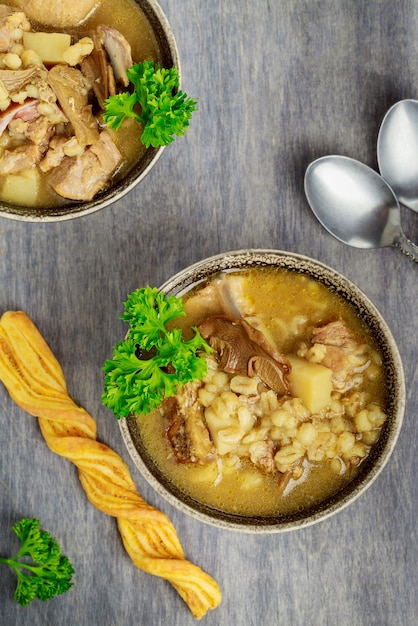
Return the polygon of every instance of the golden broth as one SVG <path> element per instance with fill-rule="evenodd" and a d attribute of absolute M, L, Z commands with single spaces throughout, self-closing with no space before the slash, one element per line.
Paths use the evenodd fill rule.
<path fill-rule="evenodd" d="M 214 462 L 204 465 L 193 463 L 178 463 L 166 435 L 166 426 L 158 410 L 148 415 L 136 417 L 136 427 L 147 452 L 162 472 L 176 487 L 196 500 L 217 509 L 230 513 L 248 516 L 268 516 L 293 513 L 317 504 L 342 488 L 358 473 L 359 465 L 340 475 L 331 467 L 329 462 L 310 462 L 305 459 L 303 476 L 298 480 L 291 479 L 283 493 L 279 490 L 277 473 L 268 475 L 263 473 L 245 459 L 237 469 L 224 466 L 220 480 L 218 463 Z M 320 283 L 306 276 L 289 270 L 272 268 L 255 268 L 246 272 L 246 300 L 268 324 L 277 345 L 284 354 L 291 354 L 302 341 L 307 341 L 313 328 L 337 319 L 343 320 L 370 349 L 377 354 L 377 348 L 369 331 L 353 309 L 343 298 Z M 385 407 L 385 402 L 382 367 L 377 375 L 367 383 L 367 393 L 371 401 Z M 186 331 L 206 318 L 206 315 L 182 318 L 180 326 Z M 195 295 L 196 289 L 184 296 L 185 301 Z M 207 313 L 212 316 L 216 311 L 212 310 Z"/>

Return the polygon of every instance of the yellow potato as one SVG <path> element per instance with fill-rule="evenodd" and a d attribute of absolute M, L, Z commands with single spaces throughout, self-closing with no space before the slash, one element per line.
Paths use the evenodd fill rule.
<path fill-rule="evenodd" d="M 25 49 L 34 51 L 41 59 L 45 63 L 65 63 L 63 53 L 71 46 L 71 35 L 64 33 L 25 32 L 23 35 L 23 42 Z"/>
<path fill-rule="evenodd" d="M 36 167 L 32 167 L 21 171 L 16 174 L 9 174 L 4 177 L 4 181 L 1 190 L 1 197 L 3 201 L 24 206 L 33 206 L 39 193 L 40 181 L 40 176 Z"/>
<path fill-rule="evenodd" d="M 312 413 L 317 413 L 327 406 L 331 400 L 332 384 L 331 380 L 332 372 L 329 368 L 319 364 L 313 363 L 301 358 L 293 356 L 286 356 L 292 365 L 292 370 L 289 376 L 290 388 L 292 396 L 300 398 L 304 406 Z"/>

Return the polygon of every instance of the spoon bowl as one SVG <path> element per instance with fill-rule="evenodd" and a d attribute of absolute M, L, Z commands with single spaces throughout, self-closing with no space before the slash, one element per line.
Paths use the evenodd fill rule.
<path fill-rule="evenodd" d="M 392 188 L 400 203 L 417 212 L 418 212 L 418 100 L 407 99 L 399 102 L 392 106 L 386 114 L 380 128 L 377 145 L 377 155 L 379 168 L 382 176 Z"/>
<path fill-rule="evenodd" d="M 311 209 L 324 228 L 337 239 L 350 246 L 366 249 L 385 247 L 397 247 L 414 261 L 418 262 L 418 247 L 407 239 L 402 230 L 400 207 L 393 190 L 377 172 L 357 160 L 345 156 L 331 155 L 317 159 L 308 166 L 305 176 L 305 193 Z"/>

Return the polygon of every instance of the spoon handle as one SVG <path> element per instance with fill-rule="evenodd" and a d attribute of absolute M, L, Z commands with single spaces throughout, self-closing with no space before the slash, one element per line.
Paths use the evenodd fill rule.
<path fill-rule="evenodd" d="M 418 246 L 412 242 L 403 234 L 395 243 L 395 247 L 399 248 L 409 259 L 418 263 Z"/>

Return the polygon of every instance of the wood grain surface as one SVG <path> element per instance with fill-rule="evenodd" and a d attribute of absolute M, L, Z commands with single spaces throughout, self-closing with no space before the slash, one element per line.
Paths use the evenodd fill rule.
<path fill-rule="evenodd" d="M 176 528 L 188 558 L 214 576 L 223 590 L 223 603 L 200 621 L 207 626 L 415 626 L 418 622 L 418 460 L 418 421 L 417 314 L 418 266 L 395 249 L 362 250 L 346 247 L 326 233 L 311 214 L 303 190 L 304 171 L 311 160 L 327 153 L 346 154 L 376 168 L 376 140 L 380 123 L 389 106 L 402 98 L 418 98 L 418 4 L 414 1 L 289 0 L 256 2 L 244 0 L 160 0 L 175 33 L 182 63 L 183 90 L 200 101 L 188 134 L 171 145 L 140 186 L 116 204 L 89 216 L 61 223 L 39 224 L 0 219 L 0 311 L 23 309 L 33 319 L 61 363 L 71 396 L 97 419 L 99 440 L 114 448 L 127 461 L 141 496 L 168 514 Z M 312 256 L 342 272 L 368 295 L 385 317 L 397 341 L 404 364 L 407 386 L 407 405 L 403 429 L 393 455 L 377 482 L 354 504 L 329 520 L 297 532 L 260 537 L 216 530 L 181 514 L 155 494 L 132 464 L 113 415 L 101 405 L 104 362 L 126 329 L 119 318 L 126 295 L 143 284 L 159 285 L 180 269 L 211 254 L 247 247 L 284 249 Z M 0 556 L 17 552 L 18 541 L 9 527 L 22 517 L 36 517 L 56 537 L 76 568 L 74 589 L 48 603 L 34 602 L 23 610 L 12 600 L 16 575 L 4 565 L 0 570 L 0 625 L 9 626 L 188 626 L 197 623 L 170 584 L 136 569 L 124 550 L 114 521 L 88 504 L 72 464 L 48 451 L 35 419 L 18 409 L 1 386 L 0 391 Z M 402 225 L 408 237 L 418 243 L 418 215 L 402 208 Z"/>

